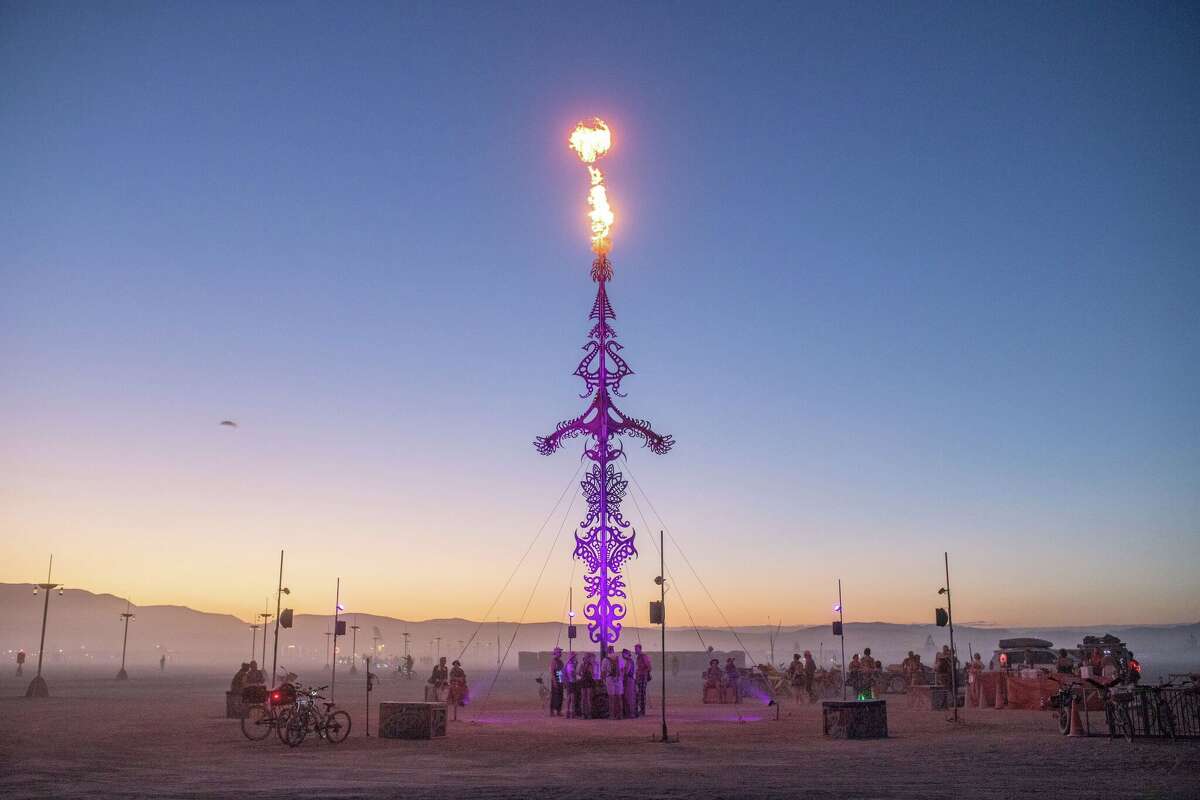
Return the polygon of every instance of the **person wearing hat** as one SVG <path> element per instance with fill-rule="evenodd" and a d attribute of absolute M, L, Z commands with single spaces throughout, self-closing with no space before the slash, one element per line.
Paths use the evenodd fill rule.
<path fill-rule="evenodd" d="M 459 660 L 454 660 L 449 671 L 448 694 L 447 702 L 454 710 L 454 719 L 457 719 L 457 707 L 466 705 L 468 694 L 467 678 Z"/>
<path fill-rule="evenodd" d="M 550 667 L 551 692 L 550 697 L 550 716 L 562 716 L 562 711 L 564 695 L 563 679 L 564 663 L 562 657 L 563 651 L 561 647 L 556 647 L 553 652 L 553 656 Z"/>
<path fill-rule="evenodd" d="M 724 674 L 720 666 L 718 659 L 712 658 L 709 662 L 709 666 L 704 675 L 705 682 L 704 686 L 707 696 L 708 690 L 715 689 L 719 691 L 722 687 Z"/>

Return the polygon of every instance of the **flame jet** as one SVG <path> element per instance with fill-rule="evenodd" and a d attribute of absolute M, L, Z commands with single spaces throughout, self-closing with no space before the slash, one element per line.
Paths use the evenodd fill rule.
<path fill-rule="evenodd" d="M 603 172 L 593 164 L 610 150 L 612 142 L 611 131 L 605 122 L 597 117 L 590 120 L 579 122 L 569 136 L 569 144 L 588 169 L 590 181 L 588 199 L 592 249 L 598 255 L 603 256 L 611 250 L 611 229 L 614 222 L 614 215 L 608 201 Z"/>
<path fill-rule="evenodd" d="M 608 257 L 614 216 L 608 202 L 603 173 L 593 164 L 611 148 L 612 136 L 607 124 L 597 118 L 579 123 L 570 134 L 569 144 L 588 168 L 591 184 L 588 197 L 592 248 L 595 254 L 591 274 L 599 288 L 589 317 L 595 323 L 583 348 L 585 352 L 574 373 L 586 383 L 582 397 L 591 399 L 587 409 L 578 417 L 560 422 L 553 434 L 537 438 L 533 444 L 540 454 L 549 455 L 561 448 L 565 440 L 585 436 L 584 456 L 594 463 L 580 484 L 589 509 L 575 534 L 574 557 L 586 562 L 584 585 L 588 600 L 584 609 L 590 640 L 598 645 L 602 656 L 619 638 L 628 599 L 620 570 L 625 561 L 637 556 L 634 530 L 619 509 L 629 485 L 615 464 L 624 454 L 621 436 L 637 438 L 655 454 L 666 454 L 674 443 L 672 436 L 657 434 L 646 421 L 627 416 L 612 403 L 610 395 L 622 396 L 621 381 L 633 372 L 620 353 L 615 331 L 609 324 L 616 316 L 606 292 L 606 282 L 612 278 L 612 267 Z"/>

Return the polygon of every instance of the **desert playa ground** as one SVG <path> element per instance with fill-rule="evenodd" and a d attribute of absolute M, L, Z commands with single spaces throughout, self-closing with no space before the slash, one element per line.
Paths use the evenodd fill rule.
<path fill-rule="evenodd" d="M 682 676 L 669 701 L 671 730 L 681 741 L 665 745 L 650 740 L 661 727 L 657 717 L 625 722 L 549 719 L 541 712 L 531 675 L 502 674 L 489 701 L 477 701 L 443 739 L 415 742 L 364 737 L 364 676 L 340 676 L 337 700 L 352 713 L 355 727 L 347 741 L 335 746 L 313 738 L 291 750 L 273 738 L 253 744 L 242 737 L 237 722 L 223 718 L 223 689 L 229 678 L 199 671 L 133 672 L 128 683 L 118 684 L 107 674 L 61 671 L 47 673 L 53 698 L 33 701 L 21 697 L 26 680 L 7 675 L 0 682 L 0 796 L 139 798 L 261 797 L 484 798 L 558 797 L 727 798 L 824 797 L 884 798 L 1195 797 L 1200 793 L 1200 743 L 1062 738 L 1049 713 L 966 709 L 963 723 L 953 724 L 940 712 L 910 709 L 904 696 L 889 697 L 890 739 L 873 741 L 835 741 L 822 737 L 819 707 L 784 705 L 780 721 L 763 705 L 704 706 Z M 422 684 L 386 676 L 371 700 L 418 699 Z"/>

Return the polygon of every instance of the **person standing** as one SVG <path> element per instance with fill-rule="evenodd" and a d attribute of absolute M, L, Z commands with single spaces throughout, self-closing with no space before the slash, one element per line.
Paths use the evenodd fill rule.
<path fill-rule="evenodd" d="M 623 712 L 623 696 L 624 684 L 621 665 L 615 651 L 610 651 L 602 666 L 601 675 L 608 695 L 610 719 L 621 719 Z"/>
<path fill-rule="evenodd" d="M 238 670 L 232 678 L 230 686 L 230 691 L 234 693 L 240 693 L 247 684 L 246 678 L 250 668 L 250 664 L 246 662 L 242 662 Z"/>
<path fill-rule="evenodd" d="M 26 660 L 26 652 L 21 648 L 16 655 L 16 676 L 23 676 L 23 667 Z"/>
<path fill-rule="evenodd" d="M 563 650 L 559 647 L 555 647 L 553 652 L 553 656 L 550 666 L 550 716 L 562 716 L 563 701 L 564 697 L 563 678 L 564 663 L 562 657 Z"/>
<path fill-rule="evenodd" d="M 803 662 L 799 653 L 794 653 L 792 661 L 790 662 L 786 671 L 786 676 L 794 697 L 796 703 L 800 702 L 801 694 L 800 694 L 803 684 Z"/>
<path fill-rule="evenodd" d="M 591 719 L 593 712 L 593 696 L 596 678 L 594 658 L 592 652 L 587 652 L 582 659 L 576 677 L 576 684 L 579 697 L 577 707 L 577 714 L 581 712 L 584 719 Z"/>
<path fill-rule="evenodd" d="M 454 710 L 454 719 L 457 720 L 457 707 L 466 705 L 468 694 L 467 677 L 459 660 L 454 660 L 448 674 L 448 703 Z"/>
<path fill-rule="evenodd" d="M 434 702 L 440 702 L 444 691 L 448 685 L 449 671 L 446 663 L 447 657 L 441 657 L 438 662 L 433 668 L 431 676 L 428 683 L 433 687 Z"/>
<path fill-rule="evenodd" d="M 637 695 L 636 712 L 638 716 L 646 715 L 647 687 L 652 678 L 652 661 L 649 655 L 644 652 L 641 644 L 637 644 L 635 648 L 636 660 L 636 687 Z"/>
<path fill-rule="evenodd" d="M 263 673 L 258 667 L 256 660 L 252 660 L 249 664 L 249 668 L 245 677 L 245 685 L 265 685 L 265 678 Z"/>
<path fill-rule="evenodd" d="M 578 674 L 577 654 L 572 650 L 568 655 L 563 670 L 564 695 L 566 706 L 566 718 L 572 718 L 578 716 L 579 692 L 577 688 Z"/>
<path fill-rule="evenodd" d="M 166 657 L 163 653 L 160 657 L 160 672 L 166 671 L 165 670 Z"/>
<path fill-rule="evenodd" d="M 725 673 L 725 684 L 727 692 L 732 698 L 734 704 L 740 703 L 740 673 L 734 661 L 733 657 L 727 657 L 724 669 Z"/>
<path fill-rule="evenodd" d="M 673 654 L 671 658 L 671 665 L 672 677 L 677 677 L 679 673 L 680 666 L 680 662 L 677 654 Z"/>
<path fill-rule="evenodd" d="M 623 649 L 621 662 L 623 687 L 623 710 L 625 718 L 636 718 L 636 665 L 629 649 Z"/>
<path fill-rule="evenodd" d="M 810 650 L 804 650 L 803 681 L 803 686 L 810 703 L 814 703 L 818 700 L 814 690 L 814 684 L 816 669 L 816 664 Z"/>

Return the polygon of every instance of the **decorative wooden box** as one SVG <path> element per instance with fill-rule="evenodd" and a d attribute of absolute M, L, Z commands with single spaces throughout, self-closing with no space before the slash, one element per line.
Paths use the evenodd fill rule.
<path fill-rule="evenodd" d="M 835 738 L 858 739 L 884 738 L 888 736 L 887 724 L 886 701 L 880 700 L 865 700 L 863 701 L 824 701 L 823 706 L 823 734 Z"/>
<path fill-rule="evenodd" d="M 447 727 L 447 706 L 443 703 L 419 702 L 381 702 L 379 706 L 378 727 L 378 737 L 383 738 L 410 739 L 427 739 L 446 736 Z"/>

